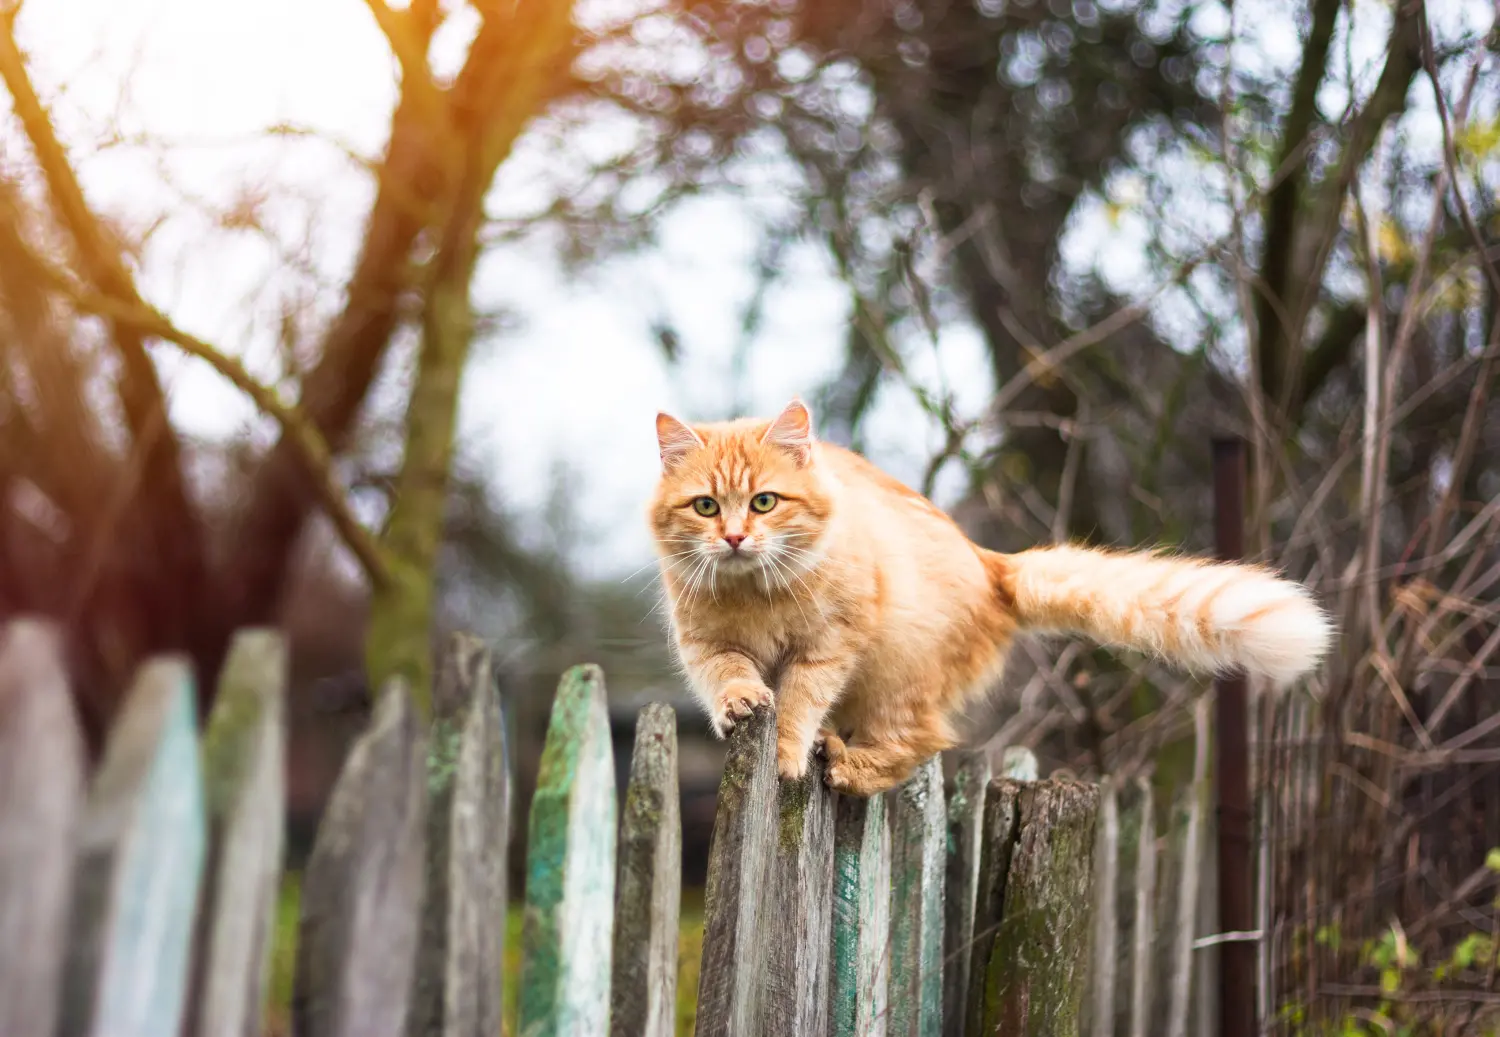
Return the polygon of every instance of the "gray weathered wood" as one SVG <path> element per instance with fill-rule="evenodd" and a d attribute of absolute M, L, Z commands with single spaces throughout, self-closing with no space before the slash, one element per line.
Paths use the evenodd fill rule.
<path fill-rule="evenodd" d="M 942 1029 L 943 973 L 943 906 L 946 857 L 946 819 L 941 762 L 936 756 L 923 764 L 912 778 L 891 793 L 891 912 L 890 1033 L 902 1037 L 938 1037 Z"/>
<path fill-rule="evenodd" d="M 380 694 L 371 726 L 352 747 L 329 799 L 303 879 L 293 1007 L 293 1028 L 298 1037 L 394 1037 L 406 1029 L 423 886 L 427 762 L 424 737 L 406 684 L 393 679 Z"/>
<path fill-rule="evenodd" d="M 988 935 L 977 942 L 970 983 L 969 1035 L 1001 1035 L 1008 1037 L 1078 1037 L 1088 955 L 1093 855 L 1098 806 L 1098 788 L 1070 781 L 1014 782 L 1004 778 L 990 785 L 975 932 Z"/>
<path fill-rule="evenodd" d="M 149 1037 L 177 1033 L 183 1016 L 193 927 L 204 860 L 206 838 L 191 668 L 185 660 L 175 657 L 148 662 L 138 673 L 111 733 L 81 821 L 71 914 L 71 933 L 58 1032 L 66 1037 Z"/>
<path fill-rule="evenodd" d="M 1093 1037 L 1113 1037 L 1115 1018 L 1115 999 L 1119 957 L 1118 936 L 1118 885 L 1120 842 L 1120 828 L 1116 785 L 1107 775 L 1101 783 L 1100 829 L 1097 837 L 1093 943 L 1094 960 L 1091 984 L 1090 1031 Z"/>
<path fill-rule="evenodd" d="M 777 778 L 775 767 L 776 722 L 772 710 L 764 708 L 739 721 L 731 735 L 719 792 L 709 859 L 705 909 L 705 925 L 695 1033 L 703 1037 L 758 1037 L 762 1034 L 761 971 L 765 957 L 765 913 L 770 899 L 765 895 L 776 822 Z"/>
<path fill-rule="evenodd" d="M 53 1037 L 65 947 L 77 823 L 82 806 L 84 750 L 69 690 L 60 640 L 54 628 L 36 621 L 20 620 L 8 623 L 0 634 L 0 948 L 6 948 L 0 974 L 0 1033 L 10 1037 Z"/>
<path fill-rule="evenodd" d="M 976 892 L 980 861 L 981 836 L 985 791 L 991 776 L 989 756 L 984 750 L 956 753 L 953 793 L 947 804 L 947 860 L 944 895 L 944 986 L 943 1037 L 963 1037 L 966 1019 L 966 1007 Z"/>
<path fill-rule="evenodd" d="M 1145 777 L 1138 777 L 1136 782 L 1140 795 L 1139 837 L 1135 874 L 1135 913 L 1131 967 L 1131 996 L 1129 1037 L 1147 1037 L 1151 1015 L 1151 980 L 1156 933 L 1154 909 L 1157 859 L 1156 832 L 1151 784 Z"/>
<path fill-rule="evenodd" d="M 1170 986 L 1164 1037 L 1186 1037 L 1193 979 L 1193 942 L 1195 937 L 1199 889 L 1201 875 L 1203 815 L 1209 794 L 1208 770 L 1211 699 L 1204 694 L 1194 702 L 1195 751 L 1192 784 L 1189 796 L 1188 818 L 1182 852 L 1182 876 L 1178 891 L 1172 950 L 1173 981 Z"/>
<path fill-rule="evenodd" d="M 203 739 L 202 756 L 209 843 L 196 927 L 192 985 L 185 1033 L 194 1037 L 242 1037 L 259 1034 L 268 978 L 272 927 L 282 863 L 285 791 L 285 732 L 284 705 L 288 655 L 281 635 L 265 629 L 238 633 L 226 662 Z"/>
<path fill-rule="evenodd" d="M 432 723 L 428 738 L 425 891 L 407 1033 L 413 1037 L 493 1037 L 500 1032 L 510 798 L 508 747 L 489 653 L 480 638 L 458 633 L 449 640 L 434 687 Z"/>
<path fill-rule="evenodd" d="M 616 801 L 613 756 L 602 671 L 592 665 L 575 667 L 564 675 L 553 707 L 529 820 L 519 1019 L 520 1037 L 595 1037 L 608 1029 L 615 871 Z"/>
<path fill-rule="evenodd" d="M 884 1037 L 887 1031 L 888 986 L 889 982 L 890 840 L 887 817 L 887 796 L 867 798 L 839 797 L 835 805 L 832 959 L 829 998 L 829 1037 Z"/>
<path fill-rule="evenodd" d="M 766 893 L 772 902 L 763 924 L 767 928 L 762 997 L 764 1001 L 763 1032 L 794 1037 L 825 1037 L 828 1027 L 828 1005 L 833 904 L 834 794 L 824 783 L 824 760 L 813 758 L 803 779 L 780 782 L 776 836 Z"/>
<path fill-rule="evenodd" d="M 670 706 L 655 702 L 645 707 L 638 716 L 629 784 L 626 791 L 618 850 L 611 1006 L 611 1032 L 620 1037 L 671 1037 L 675 1026 L 681 881 L 681 828 L 677 762 L 676 716 Z"/>

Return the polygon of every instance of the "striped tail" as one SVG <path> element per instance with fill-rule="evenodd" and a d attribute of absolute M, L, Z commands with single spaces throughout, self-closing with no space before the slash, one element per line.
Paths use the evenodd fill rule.
<path fill-rule="evenodd" d="M 1195 672 L 1214 672 L 1240 667 L 1283 685 L 1313 670 L 1331 646 L 1332 625 L 1304 585 L 1278 577 L 1264 568 L 1141 552 L 1122 552 L 1070 546 L 1037 548 L 1011 555 L 984 552 L 984 558 L 997 592 L 1025 631 L 1080 634 L 1106 645 L 1127 647 L 1153 654 Z"/>

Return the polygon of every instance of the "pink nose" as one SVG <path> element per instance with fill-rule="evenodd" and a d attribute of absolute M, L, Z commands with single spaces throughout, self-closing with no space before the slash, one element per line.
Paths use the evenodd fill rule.
<path fill-rule="evenodd" d="M 732 549 L 737 550 L 746 537 L 742 534 L 726 534 L 723 539 L 729 544 Z"/>

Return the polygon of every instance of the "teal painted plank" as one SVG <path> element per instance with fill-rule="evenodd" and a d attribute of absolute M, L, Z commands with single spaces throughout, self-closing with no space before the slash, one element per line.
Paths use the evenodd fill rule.
<path fill-rule="evenodd" d="M 404 1032 L 412 987 L 424 873 L 427 760 L 425 739 L 405 682 L 391 680 L 379 696 L 371 725 L 351 749 L 327 804 L 303 878 L 292 1010 L 294 1032 L 300 1037 L 396 1037 Z"/>
<path fill-rule="evenodd" d="M 288 663 L 285 640 L 272 630 L 248 630 L 236 635 L 223 670 L 203 740 L 202 755 L 209 832 L 208 855 L 197 923 L 192 988 L 185 1034 L 195 1037 L 239 1037 L 259 1033 L 269 971 L 271 931 L 282 864 L 285 798 L 285 696 Z"/>
<path fill-rule="evenodd" d="M 705 909 L 705 925 L 695 1032 L 700 1037 L 760 1037 L 764 1034 L 762 988 L 768 906 L 767 886 L 776 828 L 777 782 L 775 763 L 776 723 L 774 713 L 764 706 L 737 723 L 731 735 L 719 789 L 715 825 L 710 849 Z"/>
<path fill-rule="evenodd" d="M 80 826 L 69 952 L 58 1032 L 66 1037 L 156 1037 L 177 1032 L 183 1018 L 193 926 L 205 853 L 205 820 L 195 715 L 195 691 L 190 667 L 185 659 L 173 657 L 148 662 L 138 673 L 107 742 L 103 761 L 94 781 Z"/>
<path fill-rule="evenodd" d="M 989 754 L 982 750 L 955 754 L 954 787 L 947 805 L 947 861 L 944 903 L 944 984 L 943 1037 L 964 1037 L 971 947 L 973 937 L 975 902 L 980 863 L 981 833 L 985 794 L 991 775 Z"/>
<path fill-rule="evenodd" d="M 941 761 L 935 757 L 925 762 L 908 782 L 891 792 L 891 953 L 889 1033 L 896 1037 L 939 1037 L 942 1030 L 943 970 L 943 897 L 946 860 L 946 820 Z"/>
<path fill-rule="evenodd" d="M 0 629 L 0 947 L 25 953 L 5 953 L 0 973 L 0 1033 L 8 1037 L 53 1037 L 66 944 L 76 830 L 84 795 L 84 749 L 68 685 L 60 637 L 54 626 L 21 619 Z"/>
<path fill-rule="evenodd" d="M 835 805 L 833 911 L 828 1033 L 833 1037 L 884 1037 L 887 1029 L 891 850 L 887 816 L 887 796 L 867 798 L 839 797 Z"/>
<path fill-rule="evenodd" d="M 828 1029 L 830 959 L 831 954 L 835 793 L 824 784 L 825 761 L 819 756 L 810 761 L 807 773 L 796 781 L 780 780 L 776 836 L 766 892 L 771 902 L 769 912 L 762 923 L 766 932 L 766 954 L 763 975 L 764 1032 L 792 1037 L 825 1037 Z"/>
<path fill-rule="evenodd" d="M 614 900 L 616 813 L 615 778 L 603 672 L 595 665 L 574 667 L 563 676 L 552 711 L 529 820 L 519 1019 L 520 1037 L 596 1037 L 607 1032 Z"/>
<path fill-rule="evenodd" d="M 502 714 L 489 651 L 479 638 L 459 633 L 450 639 L 435 683 L 427 771 L 429 802 L 423 919 L 408 1030 L 410 1037 L 495 1037 L 501 1030 L 501 986 L 511 797 L 510 764 Z"/>
<path fill-rule="evenodd" d="M 676 718 L 670 706 L 655 702 L 642 709 L 637 721 L 631 770 L 621 825 L 616 892 L 610 1028 L 614 1034 L 635 1037 L 673 1037 L 675 1024 L 681 889 L 681 831 Z"/>

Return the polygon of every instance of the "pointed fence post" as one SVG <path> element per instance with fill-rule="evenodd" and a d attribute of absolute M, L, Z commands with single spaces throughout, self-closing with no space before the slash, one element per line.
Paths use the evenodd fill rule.
<path fill-rule="evenodd" d="M 675 1025 L 681 886 L 681 831 L 675 712 L 666 704 L 652 703 L 642 710 L 637 720 L 630 778 L 625 797 L 618 854 L 611 1002 L 611 1034 L 638 1037 L 672 1037 Z"/>
<path fill-rule="evenodd" d="M 956 753 L 954 789 L 947 807 L 947 863 L 944 905 L 944 984 L 943 1037 L 963 1037 L 974 919 L 976 891 L 979 872 L 982 827 L 985 792 L 991 777 L 989 754 L 983 751 Z"/>
<path fill-rule="evenodd" d="M 16 620 L 0 628 L 0 948 L 4 948 L 4 967 L 0 967 L 0 1033 L 10 1037 L 53 1037 L 66 944 L 77 826 L 83 803 L 84 748 L 68 684 L 60 637 L 54 628 L 37 620 Z"/>
<path fill-rule="evenodd" d="M 829 999 L 829 1034 L 833 1037 L 885 1037 L 887 1021 L 890 951 L 890 886 L 891 850 L 886 796 L 863 799 L 839 796 L 835 805 L 832 958 Z"/>
<path fill-rule="evenodd" d="M 181 1024 L 188 981 L 190 948 L 205 851 L 205 827 L 195 714 L 195 690 L 187 660 L 171 657 L 147 662 L 138 673 L 108 741 L 82 817 L 74 882 L 70 942 L 58 1031 L 62 1037 L 150 1037 L 176 1033 Z"/>
<path fill-rule="evenodd" d="M 942 1031 L 944 878 L 946 862 L 946 818 L 941 761 L 937 756 L 925 762 L 907 782 L 891 792 L 891 918 L 890 1033 L 902 1037 L 937 1037 Z"/>
<path fill-rule="evenodd" d="M 777 780 L 775 765 L 776 726 L 774 713 L 766 707 L 739 721 L 731 735 L 720 787 L 710 854 L 706 894 L 703 957 L 699 983 L 696 1034 L 700 1037 L 758 1037 L 765 1032 L 762 1025 L 761 972 L 765 958 L 765 917 L 769 899 L 765 894 L 776 824 Z"/>
<path fill-rule="evenodd" d="M 293 1010 L 293 1031 L 300 1037 L 396 1037 L 406 1030 L 423 888 L 427 761 L 424 737 L 408 690 L 401 680 L 391 680 L 382 691 L 371 725 L 350 751 L 329 799 L 303 879 Z"/>
<path fill-rule="evenodd" d="M 271 630 L 251 630 L 237 634 L 223 670 L 203 740 L 202 754 L 209 832 L 208 853 L 195 936 L 194 977 L 185 1032 L 190 1037 L 242 1037 L 260 1032 L 269 970 L 272 927 L 282 866 L 285 799 L 285 694 L 288 656 L 283 638 Z"/>
<path fill-rule="evenodd" d="M 616 802 L 614 766 L 603 673 L 596 665 L 574 667 L 564 675 L 552 710 L 529 820 L 519 1018 L 520 1037 L 594 1037 L 608 1030 L 615 871 Z"/>
<path fill-rule="evenodd" d="M 480 638 L 457 633 L 449 639 L 434 686 L 432 724 L 428 739 L 425 891 L 407 1035 L 411 1037 L 492 1037 L 501 1031 L 502 959 L 506 920 L 508 835 L 511 804 L 508 747 L 489 652 Z"/>

